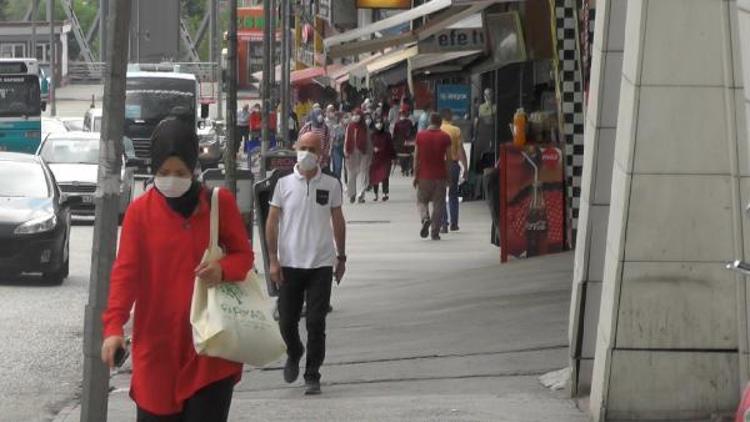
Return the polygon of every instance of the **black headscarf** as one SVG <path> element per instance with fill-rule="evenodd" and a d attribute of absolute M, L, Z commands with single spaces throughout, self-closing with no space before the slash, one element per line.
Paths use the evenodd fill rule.
<path fill-rule="evenodd" d="M 193 127 L 181 119 L 175 118 L 168 118 L 163 120 L 158 124 L 151 137 L 151 171 L 154 175 L 167 159 L 174 156 L 181 159 L 193 173 L 198 162 L 198 137 Z M 194 180 L 190 188 L 183 196 L 176 198 L 165 198 L 169 206 L 176 212 L 186 218 L 191 216 L 198 204 L 202 189 L 200 183 Z"/>

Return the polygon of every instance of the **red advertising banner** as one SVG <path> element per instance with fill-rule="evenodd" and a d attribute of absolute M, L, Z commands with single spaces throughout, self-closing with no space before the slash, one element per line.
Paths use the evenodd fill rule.
<path fill-rule="evenodd" d="M 500 212 L 501 262 L 506 262 L 509 256 L 524 258 L 543 255 L 562 251 L 564 247 L 564 167 L 562 151 L 558 147 L 550 145 L 527 145 L 519 148 L 511 144 L 505 144 L 500 146 Z"/>

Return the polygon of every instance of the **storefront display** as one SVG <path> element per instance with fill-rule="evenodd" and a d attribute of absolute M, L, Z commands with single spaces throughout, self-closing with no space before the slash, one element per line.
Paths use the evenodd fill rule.
<path fill-rule="evenodd" d="M 563 155 L 561 149 L 554 145 L 540 145 L 530 144 L 520 147 L 510 144 L 503 144 L 500 149 L 500 217 L 500 232 L 501 262 L 506 262 L 509 256 L 525 258 L 563 251 L 564 246 L 564 194 Z"/>

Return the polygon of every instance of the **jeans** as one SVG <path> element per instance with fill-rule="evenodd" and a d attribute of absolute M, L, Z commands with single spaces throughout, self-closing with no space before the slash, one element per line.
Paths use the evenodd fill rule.
<path fill-rule="evenodd" d="M 458 190 L 461 167 L 458 162 L 454 161 L 450 166 L 449 172 L 448 191 L 448 204 L 447 211 L 444 215 L 443 221 L 443 225 L 447 226 L 450 219 L 450 226 L 457 228 L 459 220 L 459 201 Z"/>
<path fill-rule="evenodd" d="M 341 178 L 344 160 L 344 154 L 343 145 L 339 146 L 333 146 L 331 159 L 332 175 L 338 179 Z"/>
<path fill-rule="evenodd" d="M 210 384 L 197 392 L 185 402 L 181 413 L 170 415 L 158 415 L 152 414 L 139 407 L 137 410 L 137 422 L 227 422 L 235 382 L 234 377 L 230 377 Z"/>
<path fill-rule="evenodd" d="M 287 352 L 290 358 L 299 358 L 303 352 L 298 327 L 303 304 L 307 302 L 306 323 L 308 336 L 307 341 L 307 352 L 306 369 L 304 375 L 305 381 L 319 381 L 321 376 L 319 370 L 324 361 L 326 342 L 326 319 L 330 303 L 333 272 L 333 267 L 325 267 L 313 269 L 303 269 L 282 267 L 284 282 L 280 286 L 278 303 L 279 313 L 279 323 L 281 334 L 287 346 Z"/>

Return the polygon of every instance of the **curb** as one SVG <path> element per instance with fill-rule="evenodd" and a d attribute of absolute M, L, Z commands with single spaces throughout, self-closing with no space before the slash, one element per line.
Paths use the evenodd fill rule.
<path fill-rule="evenodd" d="M 80 406 L 80 402 L 76 402 L 65 407 L 59 412 L 55 416 L 52 420 L 52 422 L 73 422 L 68 418 L 77 413 L 79 413 L 75 411 L 78 410 Z"/>

